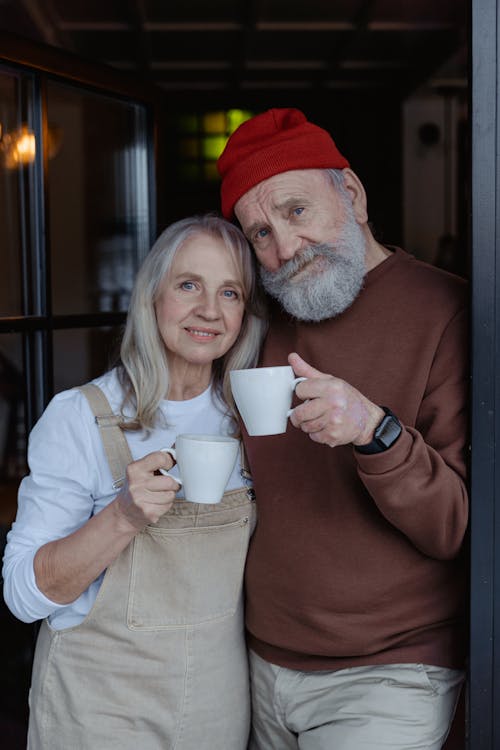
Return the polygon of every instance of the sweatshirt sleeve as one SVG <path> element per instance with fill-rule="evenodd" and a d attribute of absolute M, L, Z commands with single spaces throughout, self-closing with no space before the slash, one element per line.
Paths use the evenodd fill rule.
<path fill-rule="evenodd" d="M 17 618 L 25 622 L 31 622 L 44 618 L 65 606 L 51 601 L 38 589 L 35 578 L 33 562 L 37 550 L 45 543 L 68 535 L 85 523 L 94 511 L 92 487 L 95 482 L 93 467 L 95 463 L 91 458 L 92 444 L 82 414 L 74 405 L 79 396 L 66 392 L 52 400 L 30 435 L 28 449 L 28 462 L 31 473 L 22 480 L 18 495 L 18 508 L 15 522 L 8 534 L 3 563 L 4 598 L 8 607 Z"/>
<path fill-rule="evenodd" d="M 468 378 L 468 346 L 467 313 L 464 309 L 451 320 L 442 335 L 431 366 L 426 389 L 414 426 L 405 425 L 402 433 L 394 445 L 383 453 L 371 455 L 356 454 L 359 476 L 384 517 L 406 535 L 422 553 L 438 559 L 450 559 L 457 555 L 462 544 L 468 523 L 468 496 L 466 482 L 468 431 L 467 404 L 469 383 Z"/>

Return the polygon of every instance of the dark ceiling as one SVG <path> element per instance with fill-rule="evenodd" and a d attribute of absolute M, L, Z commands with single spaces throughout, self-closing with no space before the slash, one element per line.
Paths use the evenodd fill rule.
<path fill-rule="evenodd" d="M 401 98 L 422 85 L 465 87 L 467 71 L 467 0 L 280 0 L 0 0 L 0 29 L 73 52 L 90 60 L 103 62 L 157 84 L 166 91 L 199 93 L 268 92 L 277 91 L 295 93 L 390 89 Z"/>

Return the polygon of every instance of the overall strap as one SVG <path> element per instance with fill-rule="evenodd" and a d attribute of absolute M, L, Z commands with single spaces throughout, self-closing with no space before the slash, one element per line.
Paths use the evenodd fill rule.
<path fill-rule="evenodd" d="M 134 460 L 123 431 L 119 426 L 122 420 L 120 416 L 114 414 L 106 396 L 98 386 L 92 383 L 88 383 L 78 388 L 84 394 L 88 401 L 98 426 L 106 455 L 113 479 L 113 487 L 117 489 L 123 485 L 125 480 L 125 470 L 128 464 Z"/>
<path fill-rule="evenodd" d="M 240 463 L 241 467 L 240 472 L 241 477 L 248 483 L 252 481 L 252 478 L 247 457 L 243 440 L 240 436 Z"/>

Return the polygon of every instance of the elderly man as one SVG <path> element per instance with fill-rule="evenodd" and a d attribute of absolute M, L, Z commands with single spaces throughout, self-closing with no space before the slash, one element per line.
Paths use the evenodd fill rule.
<path fill-rule="evenodd" d="M 251 747 L 255 750 L 359 750 L 363 748 L 438 749 L 446 740 L 463 679 L 466 561 L 463 546 L 468 520 L 468 499 L 465 481 L 467 433 L 467 289 L 464 281 L 416 260 L 400 248 L 379 245 L 368 227 L 367 199 L 362 184 L 328 134 L 295 109 L 272 109 L 247 121 L 232 135 L 219 161 L 223 215 L 238 220 L 255 251 L 264 287 L 272 299 L 270 329 L 262 355 L 261 365 L 291 364 L 297 375 L 308 378 L 297 386 L 298 403 L 285 436 L 244 438 L 257 496 L 259 518 L 246 568 L 247 624 L 253 684 L 253 729 Z"/>

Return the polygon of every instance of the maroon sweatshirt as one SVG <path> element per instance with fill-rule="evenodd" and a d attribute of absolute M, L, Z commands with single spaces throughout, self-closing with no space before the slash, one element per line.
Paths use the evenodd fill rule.
<path fill-rule="evenodd" d="M 312 441 L 306 434 L 289 424 L 286 435 L 244 438 L 257 496 L 258 524 L 251 542 L 246 569 L 246 615 L 250 646 L 266 660 L 294 669 L 315 670 L 384 663 L 424 663 L 453 667 L 463 667 L 466 596 L 466 555 L 463 543 L 468 521 L 466 476 L 468 371 L 467 288 L 465 281 L 418 261 L 399 249 L 368 274 L 361 292 L 350 308 L 338 317 L 318 323 L 299 323 L 274 308 L 261 365 L 286 365 L 289 352 L 296 351 L 313 367 L 347 381 L 376 404 L 390 407 L 405 427 L 397 442 L 383 454 L 360 455 L 349 445 L 332 448 Z"/>

